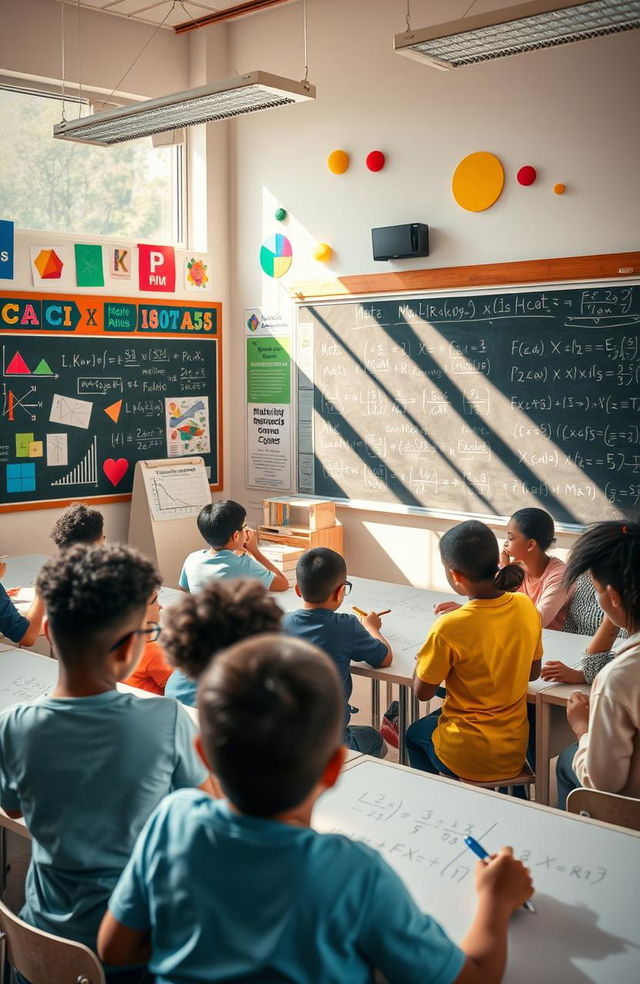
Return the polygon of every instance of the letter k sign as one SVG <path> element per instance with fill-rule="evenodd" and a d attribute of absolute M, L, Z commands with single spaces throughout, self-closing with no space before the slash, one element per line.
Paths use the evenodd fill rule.
<path fill-rule="evenodd" d="M 175 252 L 173 247 L 139 244 L 138 248 L 139 266 L 139 290 L 144 291 L 156 291 L 171 292 L 175 291 Z"/>

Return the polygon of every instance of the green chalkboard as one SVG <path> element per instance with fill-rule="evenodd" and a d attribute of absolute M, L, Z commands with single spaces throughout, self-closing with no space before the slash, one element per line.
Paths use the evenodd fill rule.
<path fill-rule="evenodd" d="M 15 311 L 0 300 L 0 316 L 6 310 L 7 318 L 0 322 L 1 387 L 0 452 L 0 498 L 4 511 L 19 505 L 76 498 L 99 499 L 131 494 L 135 464 L 138 460 L 202 456 L 213 487 L 220 483 L 219 408 L 219 335 L 217 322 L 210 319 L 206 333 L 193 330 L 179 334 L 179 319 L 175 336 L 150 333 L 135 329 L 140 304 L 132 304 L 134 322 L 122 327 L 123 335 L 105 331 L 93 308 L 91 334 L 35 330 L 28 334 L 10 331 Z M 162 310 L 158 304 L 148 310 Z"/>
<path fill-rule="evenodd" d="M 407 505 L 463 514 L 508 515 L 527 504 L 546 508 L 558 522 L 577 524 L 634 514 L 640 505 L 640 286 L 590 286 L 325 302 L 300 306 L 298 314 L 298 489 L 305 494 Z"/>

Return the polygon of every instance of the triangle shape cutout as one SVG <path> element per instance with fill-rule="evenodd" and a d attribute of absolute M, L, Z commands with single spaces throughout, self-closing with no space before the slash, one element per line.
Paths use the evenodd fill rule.
<path fill-rule="evenodd" d="M 115 403 L 105 408 L 104 407 L 104 412 L 111 418 L 114 423 L 118 422 L 122 406 L 123 400 L 121 399 Z"/>

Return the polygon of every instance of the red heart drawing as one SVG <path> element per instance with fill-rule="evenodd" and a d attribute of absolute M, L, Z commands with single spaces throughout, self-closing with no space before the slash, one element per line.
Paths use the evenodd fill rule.
<path fill-rule="evenodd" d="M 118 485 L 128 470 L 129 464 L 126 459 L 120 458 L 116 460 L 110 458 L 103 461 L 103 470 L 106 476 L 114 487 Z"/>

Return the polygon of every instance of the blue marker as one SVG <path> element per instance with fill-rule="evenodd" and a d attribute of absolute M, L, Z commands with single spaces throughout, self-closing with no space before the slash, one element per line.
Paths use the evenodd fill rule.
<path fill-rule="evenodd" d="M 467 836 L 463 839 L 465 844 L 476 856 L 482 860 L 486 860 L 490 858 L 489 854 L 481 844 L 471 836 Z M 536 914 L 536 908 L 530 900 L 528 900 L 523 903 L 523 908 L 532 913 Z"/>

